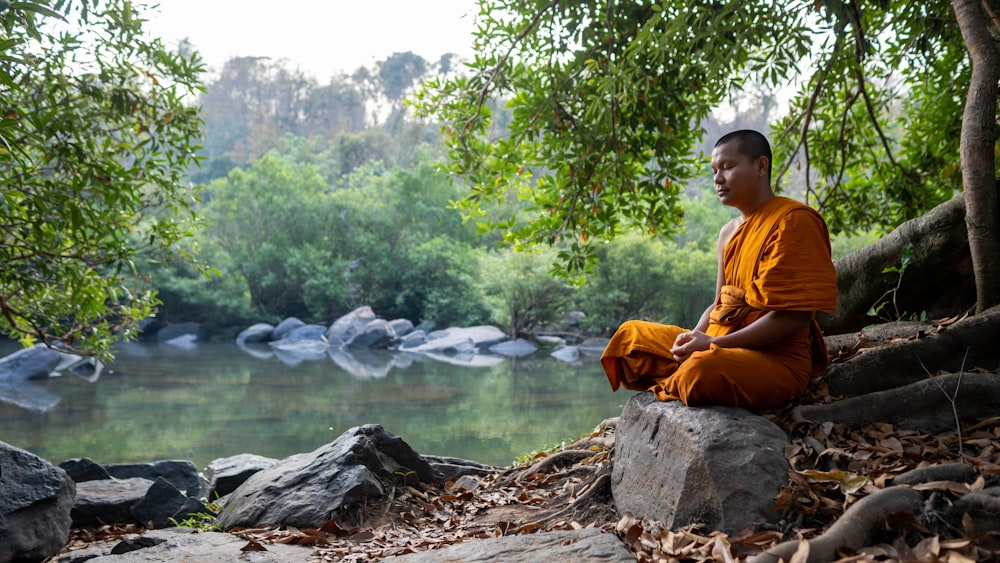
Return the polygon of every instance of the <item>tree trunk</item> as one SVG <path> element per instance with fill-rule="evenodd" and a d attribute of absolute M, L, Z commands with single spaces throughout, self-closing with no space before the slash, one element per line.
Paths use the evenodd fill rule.
<path fill-rule="evenodd" d="M 1000 204 L 995 165 L 995 153 L 998 85 L 1000 78 L 1000 47 L 991 31 L 993 13 L 989 0 L 984 0 L 987 14 L 978 0 L 953 0 L 952 5 L 972 62 L 972 76 L 963 115 L 960 146 L 961 164 L 966 206 L 966 223 L 976 282 L 978 312 L 1000 303 L 1000 227 Z M 1000 29 L 992 29 L 993 33 L 1000 33 Z"/>
<path fill-rule="evenodd" d="M 836 261 L 838 294 L 837 312 L 831 315 L 821 314 L 817 317 L 824 332 L 829 335 L 854 332 L 869 324 L 899 319 L 869 317 L 867 311 L 882 301 L 894 299 L 901 316 L 919 315 L 925 311 L 930 318 L 954 315 L 973 307 L 976 298 L 966 225 L 964 202 L 960 196 L 940 205 L 921 217 L 905 222 L 888 235 L 877 242 Z M 900 280 L 899 273 L 883 273 L 886 268 L 900 266 L 903 247 L 909 244 L 913 249 L 912 258 Z M 891 305 L 883 310 L 890 312 Z"/>

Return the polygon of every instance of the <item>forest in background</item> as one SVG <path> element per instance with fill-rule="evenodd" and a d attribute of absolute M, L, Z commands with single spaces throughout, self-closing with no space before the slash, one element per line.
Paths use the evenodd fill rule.
<path fill-rule="evenodd" d="M 593 270 L 578 280 L 552 272 L 560 246 L 518 252 L 500 244 L 497 234 L 483 231 L 477 221 L 464 221 L 452 203 L 469 195 L 468 189 L 438 170 L 445 156 L 441 124 L 413 117 L 406 101 L 425 79 L 452 74 L 458 61 L 448 54 L 433 63 L 407 51 L 323 84 L 296 69 L 292 62 L 256 57 L 229 59 L 199 97 L 205 133 L 199 166 L 190 168 L 190 181 L 206 186 L 198 210 L 208 225 L 187 242 L 210 272 L 207 277 L 189 263 L 175 262 L 153 269 L 151 283 L 161 298 L 159 322 L 210 321 L 228 327 L 295 316 L 307 321 L 328 322 L 358 306 L 369 305 L 383 318 L 404 318 L 438 327 L 491 323 L 502 327 L 512 336 L 531 336 L 540 330 L 566 326 L 569 312 L 580 311 L 586 315 L 576 321 L 582 334 L 607 334 L 628 318 L 642 318 L 693 326 L 713 295 L 716 269 L 715 246 L 718 230 L 734 213 L 717 202 L 708 173 L 686 189 L 684 200 L 685 229 L 677 236 L 653 238 L 638 233 L 599 245 Z M 710 152 L 714 138 L 733 128 L 754 127 L 766 131 L 774 96 L 751 97 L 729 123 L 709 118 L 701 151 Z M 877 238 L 874 233 L 834 237 L 834 254 L 840 256 Z M 528 218 L 535 212 L 526 203 L 509 198 L 496 211 L 497 216 L 515 213 Z M 497 107 L 497 127 L 502 128 L 504 107 Z"/>

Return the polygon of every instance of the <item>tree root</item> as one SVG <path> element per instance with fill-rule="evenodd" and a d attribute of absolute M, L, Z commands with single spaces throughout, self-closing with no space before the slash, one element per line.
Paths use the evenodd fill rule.
<path fill-rule="evenodd" d="M 538 526 L 545 527 L 568 514 L 582 507 L 586 507 L 589 503 L 593 505 L 601 505 L 594 498 L 603 493 L 607 490 L 610 483 L 611 475 L 611 468 L 609 466 L 602 469 L 582 492 L 581 494 L 570 500 L 567 506 L 545 517 L 526 525 L 531 527 Z"/>
<path fill-rule="evenodd" d="M 963 524 L 963 518 L 967 513 L 978 532 L 1000 529 L 1000 487 L 993 487 L 982 491 L 970 493 L 958 499 L 948 512 L 948 518 L 957 528 Z"/>
<path fill-rule="evenodd" d="M 584 449 L 572 449 L 570 450 L 563 450 L 546 456 L 538 460 L 527 468 L 519 473 L 515 478 L 515 482 L 522 483 L 528 477 L 537 473 L 542 473 L 548 471 L 560 463 L 572 464 L 594 455 L 598 452 Z"/>
<path fill-rule="evenodd" d="M 864 351 L 845 362 L 831 365 L 822 379 L 834 396 L 853 396 L 900 387 L 925 379 L 929 373 L 954 372 L 966 369 L 979 368 L 994 372 L 1000 365 L 1000 349 L 995 345 L 1000 339 L 1000 305 L 950 325 L 944 329 L 917 339 L 895 342 Z"/>
<path fill-rule="evenodd" d="M 902 513 L 918 514 L 924 505 L 923 498 L 920 492 L 904 487 L 889 487 L 862 499 L 852 506 L 823 534 L 806 542 L 808 546 L 807 563 L 823 563 L 835 560 L 837 550 L 842 547 L 857 549 L 865 545 L 874 526 L 891 514 Z M 790 540 L 782 543 L 754 557 L 748 559 L 748 563 L 775 563 L 781 560 L 789 562 L 800 548 L 800 540 Z"/>
<path fill-rule="evenodd" d="M 955 428 L 955 411 L 968 418 L 981 418 L 995 416 L 996 405 L 1000 403 L 1000 373 L 965 373 L 925 377 L 919 381 L 902 387 L 880 391 L 825 404 L 801 405 L 792 409 L 792 416 L 795 421 L 829 422 L 842 423 L 854 428 L 873 422 L 891 423 L 899 427 L 939 432 Z M 955 405 L 949 400 L 955 395 Z"/>
<path fill-rule="evenodd" d="M 966 483 L 971 483 L 976 480 L 978 474 L 971 464 L 963 463 L 949 463 L 915 469 L 901 474 L 892 479 L 891 485 L 912 485 L 936 481 L 950 481 Z"/>

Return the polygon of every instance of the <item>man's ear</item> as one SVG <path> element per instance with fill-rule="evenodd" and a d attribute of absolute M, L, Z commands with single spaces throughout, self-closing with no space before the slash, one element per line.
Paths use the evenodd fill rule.
<path fill-rule="evenodd" d="M 759 156 L 756 160 L 754 164 L 758 170 L 758 175 L 766 177 L 768 168 L 770 164 L 769 159 L 765 156 Z"/>

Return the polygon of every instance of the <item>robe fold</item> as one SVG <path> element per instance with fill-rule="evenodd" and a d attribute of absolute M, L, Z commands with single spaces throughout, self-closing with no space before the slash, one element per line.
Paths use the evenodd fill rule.
<path fill-rule="evenodd" d="M 628 321 L 619 328 L 602 354 L 601 363 L 613 390 L 620 387 L 640 391 L 651 390 L 661 401 L 680 400 L 689 405 L 721 404 L 758 410 L 778 407 L 803 392 L 812 377 L 820 375 L 827 366 L 828 358 L 819 327 L 814 321 L 773 345 L 762 348 L 723 348 L 712 344 L 709 349 L 695 353 L 682 363 L 677 361 L 670 352 L 677 335 L 690 329 L 644 321 Z M 802 203 L 783 197 L 772 197 L 751 213 L 735 231 L 723 250 L 723 285 L 712 310 L 706 333 L 711 336 L 723 336 L 751 324 L 769 311 L 780 310 L 834 312 L 837 298 L 836 275 L 832 262 L 827 227 L 817 212 Z"/>

